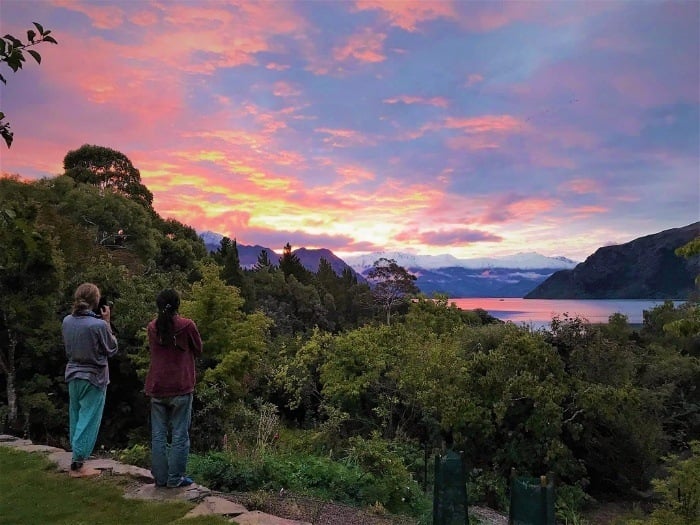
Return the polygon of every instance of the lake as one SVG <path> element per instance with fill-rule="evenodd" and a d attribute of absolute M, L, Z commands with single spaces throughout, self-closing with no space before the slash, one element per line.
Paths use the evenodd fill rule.
<path fill-rule="evenodd" d="M 586 319 L 592 323 L 606 323 L 610 315 L 614 313 L 620 313 L 627 316 L 630 324 L 642 324 L 643 312 L 665 302 L 661 300 L 638 300 L 634 299 L 626 300 L 619 299 L 611 300 L 559 300 L 508 298 L 488 298 L 459 298 L 449 299 L 447 303 L 455 303 L 459 308 L 469 310 L 479 308 L 485 310 L 493 316 L 504 321 L 511 321 L 517 324 L 525 323 L 536 328 L 548 327 L 553 316 L 568 313 L 570 317 L 578 316 Z M 675 300 L 675 304 L 682 303 Z"/>

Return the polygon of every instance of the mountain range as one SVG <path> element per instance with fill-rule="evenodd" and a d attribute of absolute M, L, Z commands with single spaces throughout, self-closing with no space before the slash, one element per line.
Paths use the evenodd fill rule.
<path fill-rule="evenodd" d="M 437 292 L 452 298 L 461 297 L 522 297 L 558 270 L 574 268 L 577 262 L 563 257 L 547 257 L 533 252 L 517 254 L 503 257 L 459 259 L 451 255 L 418 255 L 400 252 L 377 252 L 340 259 L 331 250 L 299 248 L 293 251 L 306 269 L 316 272 L 321 258 L 325 258 L 339 276 L 348 267 L 358 276 L 358 280 L 362 282 L 376 260 L 381 258 L 392 259 L 417 277 L 416 284 L 422 292 L 429 296 Z M 271 261 L 275 264 L 282 255 L 269 248 L 236 244 L 242 268 L 250 269 L 255 265 L 262 250 L 266 250 Z M 222 235 L 208 231 L 200 234 L 210 252 L 219 248 Z"/>
<path fill-rule="evenodd" d="M 625 244 L 602 247 L 580 264 L 564 257 L 547 257 L 534 252 L 521 253 L 502 257 L 459 259 L 451 255 L 419 255 L 400 252 L 377 252 L 340 259 L 331 250 L 299 248 L 293 252 L 307 269 L 314 272 L 318 270 L 320 259 L 325 258 L 339 276 L 348 267 L 363 281 L 374 262 L 381 258 L 391 259 L 417 277 L 416 284 L 423 293 L 429 296 L 437 292 L 452 298 L 467 297 L 518 297 L 548 299 L 685 299 L 695 290 L 694 279 L 700 272 L 700 255 L 685 259 L 675 255 L 675 249 L 700 236 L 700 222 L 638 238 Z M 245 268 L 253 268 L 262 250 L 266 250 L 271 261 L 275 264 L 281 255 L 270 248 L 237 244 L 241 266 Z M 217 249 L 223 236 L 212 232 L 203 232 L 201 236 L 210 252 Z"/>
<path fill-rule="evenodd" d="M 680 228 L 671 229 L 635 239 L 625 244 L 601 247 L 584 261 L 572 269 L 557 271 L 537 287 L 526 294 L 524 298 L 541 299 L 674 299 L 684 300 L 697 291 L 694 280 L 700 273 L 700 254 L 686 259 L 675 254 L 675 250 L 700 236 L 700 221 Z"/>

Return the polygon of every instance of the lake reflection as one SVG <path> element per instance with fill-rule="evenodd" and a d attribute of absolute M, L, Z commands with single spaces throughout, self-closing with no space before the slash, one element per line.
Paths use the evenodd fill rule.
<path fill-rule="evenodd" d="M 661 300 L 559 300 L 508 298 L 454 298 L 447 301 L 456 304 L 459 308 L 469 310 L 479 308 L 483 309 L 496 318 L 506 321 L 511 321 L 517 324 L 525 323 L 534 327 L 547 327 L 555 315 L 562 315 L 567 312 L 570 317 L 578 316 L 586 319 L 592 323 L 606 323 L 611 314 L 620 313 L 627 316 L 630 324 L 642 324 L 644 310 L 648 310 L 665 302 Z"/>

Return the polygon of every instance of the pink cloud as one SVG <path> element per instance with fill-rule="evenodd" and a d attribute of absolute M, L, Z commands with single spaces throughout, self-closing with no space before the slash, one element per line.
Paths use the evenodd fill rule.
<path fill-rule="evenodd" d="M 444 108 L 448 107 L 448 102 L 446 98 L 442 97 L 436 97 L 428 98 L 416 96 L 403 95 L 395 97 L 382 100 L 384 103 L 391 104 L 403 103 L 404 104 L 421 104 Z"/>
<path fill-rule="evenodd" d="M 386 39 L 386 34 L 375 32 L 371 28 L 367 28 L 360 33 L 350 36 L 345 44 L 334 48 L 333 53 L 334 59 L 340 62 L 352 59 L 362 62 L 376 63 L 384 61 L 386 57 L 383 51 L 384 40 Z"/>
<path fill-rule="evenodd" d="M 474 74 L 469 74 L 467 80 L 465 84 L 466 87 L 470 87 L 482 82 L 483 82 L 484 78 L 483 76 L 479 74 L 473 73 Z"/>
<path fill-rule="evenodd" d="M 450 247 L 481 242 L 501 242 L 503 237 L 488 232 L 462 227 L 457 227 L 453 229 L 447 228 L 434 231 L 428 231 L 416 232 L 415 230 L 405 231 L 395 237 L 397 241 L 416 241 L 424 244 L 433 246 Z"/>
<path fill-rule="evenodd" d="M 88 17 L 95 28 L 102 29 L 114 29 L 120 27 L 124 21 L 124 11 L 118 7 L 102 5 L 74 0 L 54 0 L 53 5 L 81 13 Z"/>
<path fill-rule="evenodd" d="M 292 97 L 297 96 L 301 94 L 301 90 L 290 83 L 282 81 L 279 81 L 274 84 L 273 89 L 273 95 L 280 97 Z"/>
<path fill-rule="evenodd" d="M 329 136 L 323 138 L 323 142 L 334 147 L 346 147 L 363 144 L 368 144 L 369 140 L 367 136 L 355 130 L 343 129 L 318 128 L 313 131 Z"/>
<path fill-rule="evenodd" d="M 424 22 L 443 18 L 454 19 L 456 16 L 452 1 L 394 0 L 388 2 L 381 0 L 357 0 L 355 4 L 358 10 L 379 10 L 388 18 L 391 24 L 412 32 L 417 31 L 417 26 Z"/>
<path fill-rule="evenodd" d="M 577 194 L 584 194 L 599 193 L 602 189 L 599 181 L 592 179 L 572 179 L 559 185 L 558 190 L 560 191 L 571 192 Z"/>

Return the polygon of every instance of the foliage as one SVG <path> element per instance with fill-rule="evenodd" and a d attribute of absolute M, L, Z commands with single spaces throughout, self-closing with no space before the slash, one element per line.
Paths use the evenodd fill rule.
<path fill-rule="evenodd" d="M 48 42 L 54 44 L 58 43 L 51 35 L 51 30 L 44 29 L 42 25 L 36 22 L 32 22 L 36 30 L 32 29 L 27 30 L 27 43 L 23 42 L 19 39 L 12 35 L 7 34 L 0 39 L 0 62 L 3 63 L 16 73 L 20 69 L 22 69 L 26 59 L 24 52 L 30 55 L 39 65 L 41 62 L 41 56 L 35 49 L 28 49 L 43 42 Z M 13 141 L 13 133 L 10 129 L 9 122 L 5 121 L 5 116 L 3 112 L 0 112 L 0 134 L 6 143 L 7 147 L 10 148 Z M 3 84 L 7 84 L 4 75 L 0 74 L 0 80 Z"/>
<path fill-rule="evenodd" d="M 109 188 L 135 201 L 147 209 L 151 209 L 153 196 L 149 189 L 142 184 L 139 170 L 134 167 L 130 159 L 122 153 L 107 147 L 86 144 L 75 150 L 69 151 L 64 158 L 63 162 L 65 174 L 80 182 L 94 185 L 103 190 Z"/>
<path fill-rule="evenodd" d="M 386 313 L 387 326 L 391 321 L 391 311 L 399 305 L 403 304 L 412 296 L 417 294 L 420 291 L 415 283 L 417 277 L 411 274 L 404 268 L 400 266 L 392 259 L 381 258 L 374 262 L 373 266 L 367 274 L 368 280 L 373 283 L 372 294 L 377 302 Z"/>
<path fill-rule="evenodd" d="M 142 444 L 136 444 L 120 451 L 118 455 L 118 460 L 125 464 L 138 466 L 144 468 L 151 468 L 151 453 L 150 448 Z"/>

